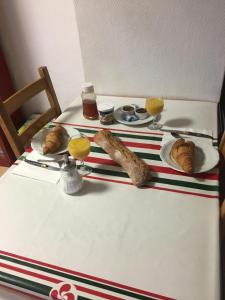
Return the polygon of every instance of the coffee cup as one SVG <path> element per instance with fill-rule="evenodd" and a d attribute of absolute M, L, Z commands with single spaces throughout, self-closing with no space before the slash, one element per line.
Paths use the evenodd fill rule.
<path fill-rule="evenodd" d="M 144 108 L 137 108 L 136 107 L 135 114 L 140 120 L 146 119 L 149 115 L 146 109 Z"/>
<path fill-rule="evenodd" d="M 135 106 L 133 105 L 126 105 L 122 107 L 122 113 L 125 115 L 131 115 L 135 114 Z"/>

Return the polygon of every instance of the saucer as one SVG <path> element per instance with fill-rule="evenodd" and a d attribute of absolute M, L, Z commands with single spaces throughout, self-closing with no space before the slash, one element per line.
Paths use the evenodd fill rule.
<path fill-rule="evenodd" d="M 134 121 L 130 121 L 130 122 L 123 119 L 123 110 L 122 110 L 124 106 L 122 106 L 118 108 L 114 111 L 114 119 L 120 123 L 131 126 L 135 126 L 144 124 L 149 122 L 153 120 L 154 118 L 153 116 L 149 115 L 147 118 L 143 119 L 139 119 Z"/>

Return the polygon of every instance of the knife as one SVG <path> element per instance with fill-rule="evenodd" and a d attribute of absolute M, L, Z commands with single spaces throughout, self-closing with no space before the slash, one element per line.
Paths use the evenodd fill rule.
<path fill-rule="evenodd" d="M 193 136 L 207 138 L 213 139 L 213 137 L 207 134 L 195 132 L 183 130 L 179 130 L 167 129 L 162 128 L 159 130 L 166 132 L 174 133 L 177 134 L 181 134 Z"/>
<path fill-rule="evenodd" d="M 60 168 L 52 166 L 51 166 L 47 164 L 42 163 L 30 160 L 25 158 L 24 161 L 28 163 L 29 164 L 44 168 L 50 170 L 59 171 L 60 169 Z"/>

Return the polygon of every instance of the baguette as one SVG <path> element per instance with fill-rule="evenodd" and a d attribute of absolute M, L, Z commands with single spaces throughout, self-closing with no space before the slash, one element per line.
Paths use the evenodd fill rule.
<path fill-rule="evenodd" d="M 123 170 L 127 172 L 129 177 L 131 178 L 132 182 L 135 186 L 140 187 L 144 185 L 151 177 L 150 170 L 146 163 L 122 144 L 117 138 L 113 136 L 109 130 L 101 130 L 95 134 L 94 138 L 94 142 L 104 149 L 104 151 L 108 153 L 111 158 L 117 163 L 122 166 Z"/>

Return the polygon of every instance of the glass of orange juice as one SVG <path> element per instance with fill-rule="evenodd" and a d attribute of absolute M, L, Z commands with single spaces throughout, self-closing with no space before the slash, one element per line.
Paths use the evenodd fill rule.
<path fill-rule="evenodd" d="M 164 106 L 164 102 L 162 98 L 161 97 L 157 98 L 154 98 L 150 97 L 146 99 L 145 107 L 147 111 L 150 115 L 154 117 L 153 121 L 152 122 L 148 127 L 149 129 L 156 130 L 160 129 L 163 126 L 157 123 L 157 121 L 158 117 L 162 111 Z"/>
<path fill-rule="evenodd" d="M 84 176 L 84 175 L 91 173 L 92 169 L 84 163 L 85 158 L 89 155 L 90 151 L 90 142 L 88 138 L 88 137 L 81 133 L 82 134 L 78 135 L 72 136 L 68 144 L 68 151 L 71 156 L 75 159 L 81 161 L 81 165 L 79 167 L 79 173 Z"/>

